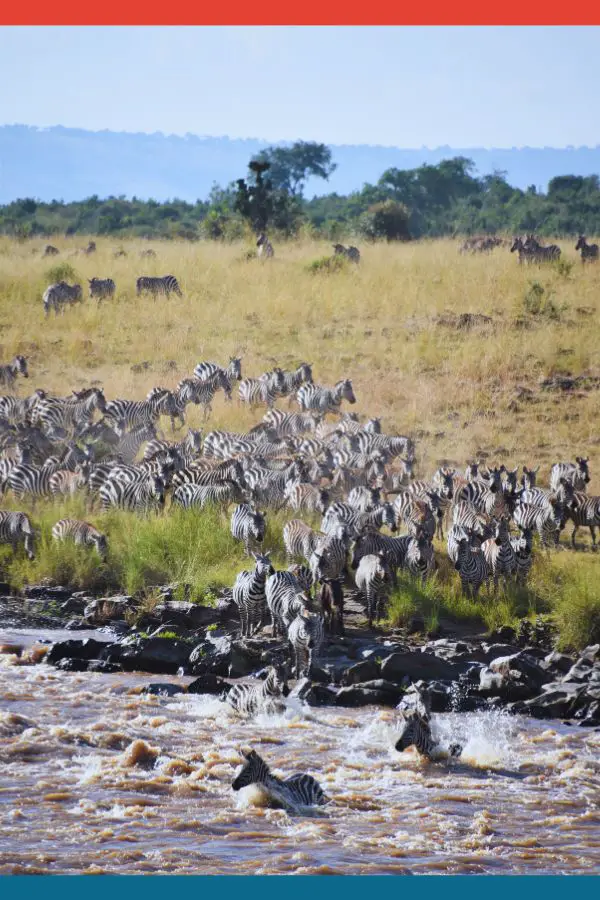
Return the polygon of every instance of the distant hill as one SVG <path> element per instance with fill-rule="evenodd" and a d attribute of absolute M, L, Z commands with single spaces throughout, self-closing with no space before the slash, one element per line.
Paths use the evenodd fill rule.
<path fill-rule="evenodd" d="M 32 197 L 43 201 L 58 200 L 73 201 L 94 195 L 151 198 L 161 201 L 177 197 L 191 202 L 206 198 L 214 182 L 223 186 L 244 175 L 249 157 L 273 143 L 257 139 L 230 139 L 226 137 L 208 137 L 102 131 L 96 132 L 59 126 L 45 128 L 11 125 L 0 127 L 0 203 L 7 203 L 17 198 Z M 406 149 L 365 145 L 332 145 L 333 157 L 338 167 L 329 182 L 313 181 L 307 185 L 306 196 L 334 192 L 345 194 L 360 189 L 365 182 L 375 182 L 387 167 L 414 168 L 424 163 L 435 164 L 446 158 L 461 155 L 473 160 L 481 176 L 496 170 L 505 170 L 509 184 L 523 189 L 532 184 L 543 191 L 552 177 L 563 174 L 586 175 L 600 173 L 600 146 L 593 147 L 488 149 L 439 147 L 434 149 Z"/>

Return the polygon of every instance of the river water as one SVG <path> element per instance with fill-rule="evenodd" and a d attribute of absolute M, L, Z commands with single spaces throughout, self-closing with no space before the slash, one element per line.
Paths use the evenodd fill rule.
<path fill-rule="evenodd" d="M 466 745 L 462 759 L 444 763 L 424 763 L 410 750 L 400 754 L 394 750 L 397 712 L 379 709 L 304 708 L 291 702 L 284 714 L 240 721 L 218 698 L 196 695 L 161 697 L 140 693 L 148 681 L 190 682 L 184 679 L 128 674 L 64 673 L 42 663 L 31 664 L 38 654 L 34 643 L 21 658 L 8 652 L 0 656 L 0 873 L 125 873 L 234 874 L 559 873 L 588 874 L 600 872 L 600 731 L 514 717 L 498 711 L 434 716 L 435 728 L 443 741 L 457 740 Z M 234 794 L 230 785 L 240 764 L 239 747 L 255 748 L 280 776 L 306 771 L 315 776 L 331 799 L 329 807 L 303 815 L 264 807 L 264 797 L 253 787 Z M 27 633 L 0 635 L 0 643 L 10 637 L 28 644 Z"/>

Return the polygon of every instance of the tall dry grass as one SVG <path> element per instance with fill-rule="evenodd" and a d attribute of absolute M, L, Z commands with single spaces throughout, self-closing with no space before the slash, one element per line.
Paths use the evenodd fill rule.
<path fill-rule="evenodd" d="M 32 377 L 20 387 L 21 392 L 40 386 L 62 393 L 87 385 L 101 383 L 107 395 L 141 398 L 155 385 L 173 386 L 203 358 L 225 363 L 232 354 L 243 356 L 244 374 L 256 375 L 275 364 L 290 367 L 304 360 L 314 364 L 315 379 L 328 385 L 343 377 L 352 377 L 360 414 L 381 416 L 386 431 L 412 434 L 417 442 L 418 474 L 427 477 L 442 461 L 462 466 L 473 456 L 511 465 L 540 465 L 544 482 L 552 462 L 582 454 L 591 456 L 591 492 L 598 491 L 600 392 L 592 389 L 565 393 L 541 389 L 543 380 L 562 373 L 600 375 L 598 308 L 600 293 L 600 266 L 582 266 L 571 242 L 558 242 L 571 266 L 519 266 L 516 257 L 503 248 L 488 256 L 460 256 L 457 241 L 444 240 L 398 245 L 364 245 L 362 263 L 331 274 L 310 272 L 310 261 L 332 252 L 329 244 L 306 241 L 277 244 L 273 261 L 247 260 L 248 244 L 151 242 L 157 258 L 144 260 L 138 255 L 148 242 L 99 239 L 96 255 L 69 255 L 87 243 L 85 238 L 55 240 L 61 256 L 42 259 L 43 242 L 0 241 L 0 358 L 5 361 L 18 352 L 27 353 Z M 51 268 L 68 261 L 87 292 L 87 277 L 112 277 L 117 283 L 117 299 L 99 307 L 88 299 L 61 317 L 44 319 L 41 298 Z M 183 298 L 153 300 L 134 296 L 136 276 L 175 274 L 183 290 Z M 243 430 L 255 424 L 260 415 L 227 403 L 219 394 L 209 426 Z M 585 568 L 593 597 L 599 571 L 595 556 L 585 553 L 576 563 Z M 458 317 L 465 313 L 487 315 L 492 321 L 461 328 Z M 200 411 L 190 411 L 189 425 L 200 424 Z M 112 257 L 121 245 L 128 257 Z"/>

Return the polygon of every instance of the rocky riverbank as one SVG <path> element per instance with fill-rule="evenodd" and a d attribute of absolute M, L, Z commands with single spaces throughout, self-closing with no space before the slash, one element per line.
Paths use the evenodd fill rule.
<path fill-rule="evenodd" d="M 396 707 L 412 684 L 428 683 L 435 712 L 470 712 L 498 708 L 542 719 L 557 719 L 588 727 L 600 727 L 600 644 L 587 647 L 577 656 L 556 652 L 549 633 L 525 623 L 519 631 L 506 627 L 490 635 L 444 633 L 436 638 L 420 633 L 418 620 L 410 629 L 370 633 L 355 623 L 358 617 L 350 602 L 346 635 L 329 639 L 310 676 L 292 686 L 292 694 L 312 706 L 362 707 L 371 706 Z M 140 614 L 136 599 L 127 595 L 99 598 L 60 587 L 33 586 L 21 597 L 0 597 L 0 627 L 38 628 L 47 650 L 35 656 L 46 664 L 71 672 L 143 672 L 152 675 L 180 676 L 180 683 L 147 683 L 148 692 L 224 694 L 236 679 L 262 676 L 267 666 L 288 657 L 287 643 L 267 636 L 251 640 L 238 640 L 238 618 L 229 593 L 225 591 L 214 608 L 173 600 L 174 586 L 162 587 L 159 600 L 152 609 Z M 50 631 L 60 628 L 74 632 L 70 639 L 51 642 Z M 93 629 L 98 637 L 77 637 L 77 631 Z M 10 647 L 11 652 L 24 652 L 18 645 Z M 128 624 L 137 610 L 135 626 Z"/>

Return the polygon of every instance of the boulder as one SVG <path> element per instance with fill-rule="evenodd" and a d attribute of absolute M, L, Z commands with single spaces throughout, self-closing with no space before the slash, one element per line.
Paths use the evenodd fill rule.
<path fill-rule="evenodd" d="M 204 628 L 214 624 L 218 624 L 222 619 L 218 609 L 184 601 L 169 600 L 162 602 L 155 607 L 150 615 L 152 619 L 163 625 L 171 625 L 177 628 L 197 629 Z"/>
<path fill-rule="evenodd" d="M 485 666 L 480 672 L 480 679 L 478 693 L 482 698 L 497 698 L 505 702 L 514 702 L 529 699 L 535 691 L 521 679 L 519 671 L 513 670 L 493 670 Z"/>
<path fill-rule="evenodd" d="M 185 689 L 179 685 L 168 683 L 151 683 L 143 687 L 142 694 L 158 695 L 159 696 L 171 697 L 185 692 Z"/>
<path fill-rule="evenodd" d="M 381 671 L 380 665 L 374 657 L 370 657 L 365 660 L 355 664 L 344 670 L 340 679 L 342 686 L 347 686 L 377 679 L 380 675 Z"/>
<path fill-rule="evenodd" d="M 189 656 L 188 672 L 193 675 L 203 675 L 209 673 L 222 676 L 228 675 L 231 656 L 231 641 L 227 636 L 217 639 L 207 640 L 195 646 Z"/>
<path fill-rule="evenodd" d="M 544 669 L 553 672 L 567 673 L 573 664 L 573 659 L 568 655 L 560 653 L 557 651 L 552 651 L 544 657 L 544 660 L 540 662 L 540 666 Z"/>
<path fill-rule="evenodd" d="M 359 707 L 370 705 L 383 706 L 395 708 L 405 691 L 396 684 L 381 678 L 375 680 L 340 688 L 337 692 L 335 699 L 336 706 Z"/>
<path fill-rule="evenodd" d="M 64 657 L 56 662 L 55 667 L 63 671 L 72 672 L 82 672 L 87 671 L 89 664 L 88 660 L 77 658 Z"/>
<path fill-rule="evenodd" d="M 577 711 L 587 705 L 586 690 L 586 685 L 554 683 L 546 686 L 546 690 L 540 695 L 521 702 L 511 703 L 508 708 L 512 712 L 528 714 L 540 719 L 553 718 L 573 718 Z"/>
<path fill-rule="evenodd" d="M 128 595 L 118 595 L 111 597 L 97 598 L 88 603 L 84 610 L 84 617 L 88 623 L 97 625 L 102 624 L 116 620 L 124 620 L 127 612 L 131 611 L 136 605 L 134 598 Z"/>
<path fill-rule="evenodd" d="M 400 653 L 393 653 L 384 659 L 381 665 L 381 676 L 385 679 L 399 684 L 405 676 L 412 681 L 427 680 L 443 680 L 452 681 L 457 680 L 460 670 L 451 663 L 428 653 L 411 651 Z"/>
<path fill-rule="evenodd" d="M 503 657 L 516 654 L 516 653 L 520 652 L 520 648 L 515 645 L 503 644 L 490 644 L 484 643 L 481 649 L 483 656 L 482 662 L 489 664 L 493 660 L 499 657 Z"/>
<path fill-rule="evenodd" d="M 589 657 L 582 656 L 574 663 L 564 676 L 562 682 L 588 683 L 597 671 L 600 677 L 600 667 L 596 668 Z"/>
<path fill-rule="evenodd" d="M 298 699 L 309 706 L 314 707 L 333 706 L 336 701 L 336 693 L 335 689 L 318 683 L 313 683 L 309 678 L 303 678 L 297 682 L 295 686 L 289 695 L 290 700 Z"/>
<path fill-rule="evenodd" d="M 87 605 L 95 599 L 85 592 L 76 592 L 61 604 L 61 611 L 66 614 L 82 615 Z"/>
<path fill-rule="evenodd" d="M 82 640 L 73 639 L 54 643 L 50 648 L 45 658 L 46 662 L 51 665 L 55 665 L 61 660 L 65 658 L 87 660 L 100 659 L 109 645 L 105 642 L 99 641 L 91 638 L 87 638 Z"/>
<path fill-rule="evenodd" d="M 109 674 L 122 671 L 121 665 L 103 660 L 91 660 L 88 665 L 88 672 L 94 672 L 106 674 Z"/>
<path fill-rule="evenodd" d="M 489 663 L 489 667 L 492 672 L 508 676 L 512 681 L 518 681 L 525 685 L 533 692 L 537 692 L 546 684 L 552 680 L 550 676 L 529 653 L 521 651 L 510 655 L 495 658 Z"/>
<path fill-rule="evenodd" d="M 205 694 L 218 695 L 225 694 L 231 689 L 232 685 L 212 673 L 207 673 L 197 678 L 187 686 L 187 692 L 193 694 Z"/>
<path fill-rule="evenodd" d="M 582 651 L 581 656 L 591 659 L 594 661 L 600 661 L 600 644 L 595 644 L 587 647 Z"/>
<path fill-rule="evenodd" d="M 34 585 L 28 585 L 23 590 L 23 594 L 25 598 L 37 600 L 40 599 L 57 601 L 62 603 L 68 599 L 73 593 L 72 589 L 62 586 Z"/>
<path fill-rule="evenodd" d="M 144 638 L 134 635 L 117 644 L 109 645 L 102 657 L 110 662 L 118 662 L 125 671 L 143 671 L 158 674 L 176 674 L 179 668 L 187 664 L 191 650 L 190 644 L 182 641 L 165 638 Z"/>

